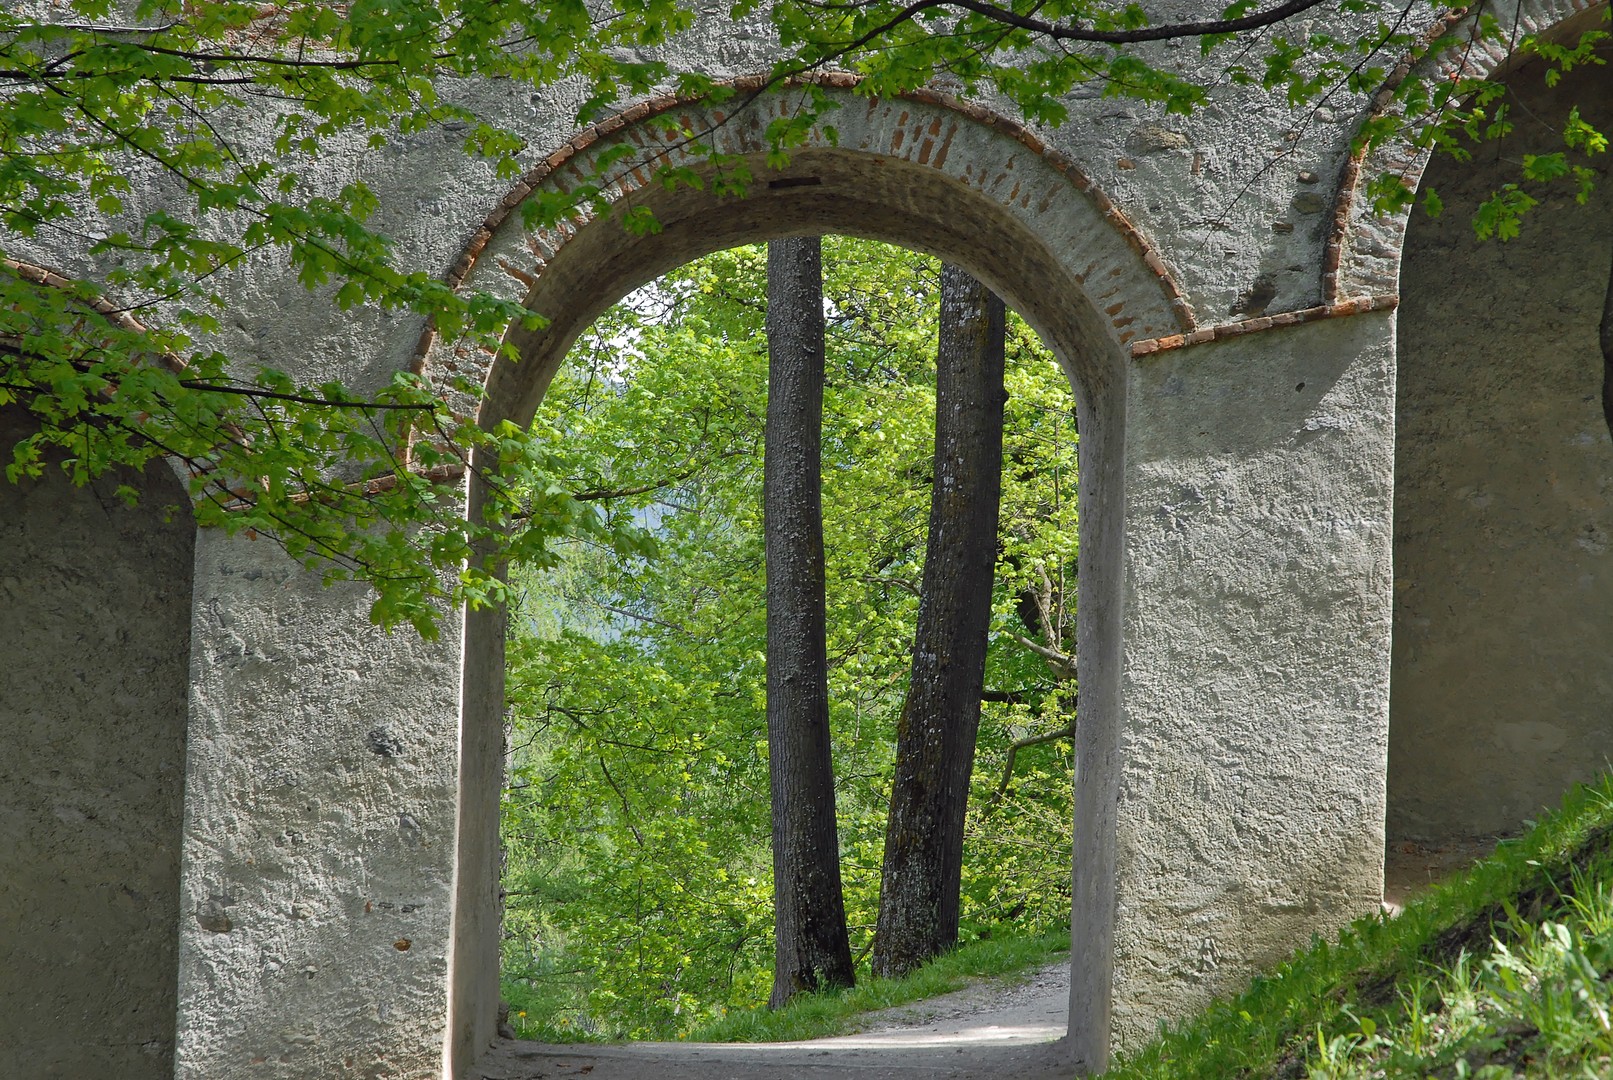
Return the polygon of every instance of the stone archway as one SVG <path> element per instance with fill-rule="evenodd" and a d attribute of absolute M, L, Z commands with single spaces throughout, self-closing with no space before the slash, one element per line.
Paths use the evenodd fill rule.
<path fill-rule="evenodd" d="M 1120 496 L 1128 343 L 1192 330 L 1192 317 L 1160 260 L 1112 204 L 1071 163 L 1046 150 L 1027 132 L 980 109 L 934 95 L 887 101 L 858 98 L 849 79 L 825 79 L 822 86 L 837 103 L 834 138 L 817 129 L 782 171 L 766 168 L 766 125 L 800 106 L 801 89 L 765 92 L 733 114 L 673 98 L 642 106 L 579 137 L 516 188 L 473 241 L 456 272 L 465 284 L 513 295 L 550 320 L 543 332 L 511 331 L 521 362 L 487 367 L 484 422 L 528 422 L 571 341 L 604 309 L 638 285 L 709 251 L 792 233 L 843 232 L 925 250 L 964 266 L 998 291 L 1049 343 L 1076 387 L 1083 437 L 1080 632 L 1083 681 L 1078 732 L 1075 930 L 1070 1045 L 1076 1060 L 1096 1064 L 1108 1055 L 1112 956 L 1115 771 L 1110 767 L 1118 737 L 1119 624 L 1123 514 Z M 460 856 L 450 1028 L 454 1061 L 465 1062 L 490 1038 L 497 973 L 496 824 L 502 631 L 496 617 L 474 614 L 467 619 L 466 709 L 462 732 Z M 528 236 L 509 215 L 533 189 L 583 182 L 596 155 L 631 147 L 610 191 L 614 207 L 649 208 L 660 227 L 649 235 L 632 235 L 612 214 Z M 722 200 L 688 184 L 669 191 L 653 180 L 657 163 L 705 167 L 641 121 L 672 112 L 682 130 L 707 132 L 722 153 L 743 156 L 755 174 L 748 197 Z M 467 361 L 427 339 L 421 365 L 430 375 L 463 370 Z"/>

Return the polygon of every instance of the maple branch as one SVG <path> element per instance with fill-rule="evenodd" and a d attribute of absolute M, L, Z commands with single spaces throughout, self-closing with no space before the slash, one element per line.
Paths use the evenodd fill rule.
<path fill-rule="evenodd" d="M 968 11 L 1004 25 L 1042 35 L 1055 40 L 1120 45 L 1234 33 L 1267 27 L 1286 20 L 1322 4 L 1327 0 L 1290 0 L 1271 9 L 1234 18 L 1147 26 L 1121 30 L 1101 30 L 1077 24 L 1059 24 L 1016 12 L 985 0 L 915 0 L 878 27 L 861 36 L 845 50 L 855 51 L 926 11 L 938 8 L 953 8 Z M 848 4 L 820 4 L 821 8 L 842 10 L 869 6 L 864 3 Z"/>

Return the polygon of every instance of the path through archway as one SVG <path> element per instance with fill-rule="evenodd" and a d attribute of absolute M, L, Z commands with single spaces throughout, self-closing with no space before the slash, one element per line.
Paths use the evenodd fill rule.
<path fill-rule="evenodd" d="M 566 350 L 584 326 L 631 289 L 706 252 L 783 235 L 837 232 L 897 243 L 938 255 L 980 277 L 1021 314 L 1056 354 L 1075 388 L 1083 437 L 1079 658 L 1082 686 L 1077 754 L 1074 933 L 1070 1050 L 1076 1060 L 1097 1063 L 1108 1057 L 1113 932 L 1114 772 L 1117 715 L 1122 517 L 1120 510 L 1126 342 L 1180 331 L 1189 318 L 1166 273 L 1129 225 L 1071 164 L 1051 155 L 1027 132 L 940 99 L 872 101 L 845 94 L 833 138 L 818 129 L 783 171 L 766 168 L 766 124 L 801 107 L 798 90 L 764 95 L 736 117 L 673 100 L 647 110 L 675 111 L 683 130 L 710 131 L 724 151 L 745 156 L 756 177 L 749 198 L 714 198 L 709 184 L 668 189 L 654 181 L 654 168 L 669 152 L 660 134 L 624 120 L 580 138 L 521 185 L 466 251 L 461 280 L 516 296 L 550 321 L 542 331 L 513 330 L 508 339 L 522 359 L 490 366 L 484 420 L 527 423 Z M 492 1036 L 497 967 L 496 833 L 503 661 L 501 626 L 491 612 L 467 616 L 458 874 L 451 1016 L 451 1061 L 468 1061 Z M 509 213 L 536 186 L 584 181 L 587 159 L 614 146 L 631 147 L 614 192 L 616 205 L 651 210 L 660 229 L 644 236 L 627 232 L 615 215 L 528 236 Z M 463 374 L 468 358 L 428 341 L 426 372 Z"/>

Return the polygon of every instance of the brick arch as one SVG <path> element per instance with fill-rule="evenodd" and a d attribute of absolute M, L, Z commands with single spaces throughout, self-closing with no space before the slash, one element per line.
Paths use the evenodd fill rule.
<path fill-rule="evenodd" d="M 512 328 L 505 341 L 521 358 L 512 363 L 451 346 L 428 330 L 421 342 L 416 369 L 436 379 L 467 378 L 486 386 L 482 421 L 527 424 L 571 343 L 600 313 L 634 288 L 707 252 L 790 234 L 842 233 L 902 244 L 958 263 L 989 284 L 1038 331 L 1060 360 L 1076 389 L 1083 442 L 1079 639 L 1082 686 L 1077 752 L 1074 937 L 1070 1051 L 1089 1065 L 1107 1059 L 1115 925 L 1114 863 L 1119 754 L 1125 419 L 1131 343 L 1194 332 L 1197 321 L 1168 267 L 1124 214 L 1073 162 L 1053 152 L 1028 130 L 976 106 L 931 91 L 888 100 L 858 96 L 851 76 L 825 76 L 815 86 L 837 105 L 779 171 L 766 167 L 767 124 L 798 109 L 807 90 L 741 81 L 739 95 L 720 107 L 675 97 L 642 103 L 572 139 L 506 195 L 463 251 L 448 281 L 517 300 L 551 320 L 541 332 Z M 497 988 L 495 846 L 502 632 L 494 615 L 467 614 L 458 879 L 450 1025 L 451 1060 L 465 1060 L 489 1032 Z M 754 174 L 745 198 L 720 198 L 687 184 L 669 191 L 655 179 L 657 165 L 686 166 L 710 177 L 706 162 L 665 137 L 656 117 L 672 117 L 683 131 L 705 132 L 719 151 L 746 159 Z M 611 211 L 528 233 L 515 210 L 535 193 L 588 183 L 596 161 L 625 147 L 604 189 Z M 661 228 L 652 235 L 631 235 L 616 217 L 618 207 L 649 207 Z"/>
<path fill-rule="evenodd" d="M 1402 137 L 1353 154 L 1345 164 L 1324 257 L 1323 280 L 1324 304 L 1337 304 L 1357 297 L 1395 293 L 1398 289 L 1402 255 L 1412 206 L 1385 217 L 1375 213 L 1363 189 L 1373 176 L 1396 175 L 1412 190 L 1419 188 L 1431 155 Z M 1453 9 L 1429 26 L 1421 38 L 1425 44 L 1452 33 L 1468 42 L 1414 64 L 1410 55 L 1400 61 L 1371 102 L 1360 127 L 1391 110 L 1393 91 L 1412 73 L 1487 78 L 1503 75 L 1515 61 L 1514 53 L 1497 42 L 1479 41 L 1473 36 L 1474 18 L 1483 11 L 1482 5 Z M 1609 0 L 1520 0 L 1516 22 L 1518 36 L 1574 32 L 1583 19 L 1587 29 Z"/>
<path fill-rule="evenodd" d="M 5 257 L 0 262 L 0 268 L 13 274 L 23 280 L 44 288 L 65 290 L 74 288 L 76 282 L 46 267 Z M 119 329 L 143 334 L 147 328 L 125 310 L 104 297 L 82 299 L 87 316 L 92 313 Z M 177 372 L 184 371 L 184 360 L 171 352 L 164 352 L 153 356 L 171 370 Z"/>
<path fill-rule="evenodd" d="M 928 89 L 887 101 L 855 95 L 857 77 L 832 73 L 811 80 L 840 108 L 825 115 L 784 171 L 765 169 L 767 122 L 800 107 L 799 86 L 769 90 L 761 77 L 730 83 L 738 95 L 719 107 L 675 95 L 642 102 L 578 134 L 528 173 L 498 202 L 462 248 L 445 278 L 454 287 L 474 287 L 519 300 L 548 316 L 563 311 L 565 324 L 515 341 L 524 356 L 558 356 L 587 322 L 631 288 L 708 251 L 785 233 L 813 227 L 890 240 L 960 261 L 996 287 L 1051 340 L 1053 317 L 1037 320 L 1036 306 L 998 253 L 973 254 L 964 230 L 926 227 L 919 193 L 981 209 L 972 224 L 1016 237 L 1021 254 L 1039 261 L 1047 278 L 1066 278 L 1072 294 L 1091 304 L 1088 332 L 1118 345 L 1189 332 L 1198 324 L 1172 271 L 1127 216 L 1074 161 L 1045 145 L 1030 129 L 982 107 Z M 667 226 L 661 236 L 600 246 L 613 237 L 595 236 L 591 215 L 528 234 L 520 225 L 518 210 L 535 192 L 587 184 L 599 155 L 622 145 L 633 151 L 605 185 L 611 204 L 655 207 Z M 698 191 L 662 192 L 654 173 L 661 164 L 702 167 L 702 159 L 670 143 L 650 122 L 666 118 L 699 133 L 720 152 L 747 157 L 756 175 L 747 197 L 723 201 L 730 214 L 712 215 L 713 200 Z M 607 274 L 612 299 L 587 305 L 586 316 L 572 316 L 564 285 L 581 282 L 577 264 L 597 263 L 606 246 L 616 255 L 632 247 L 637 265 Z M 472 358 L 454 354 L 428 327 L 417 348 L 415 369 L 430 375 L 463 375 Z M 530 401 L 508 400 L 499 410 L 521 420 L 542 393 L 538 385 Z M 495 401 L 513 388 L 484 363 Z M 881 185 L 874 173 L 895 173 L 897 178 Z M 713 229 L 712 217 L 731 219 Z"/>

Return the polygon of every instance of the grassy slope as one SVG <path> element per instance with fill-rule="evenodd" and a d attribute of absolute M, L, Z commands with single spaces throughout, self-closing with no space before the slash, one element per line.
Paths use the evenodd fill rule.
<path fill-rule="evenodd" d="M 1571 793 L 1561 810 L 1466 873 L 1431 890 L 1395 918 L 1360 920 L 1332 942 L 1315 942 L 1237 999 L 1221 1002 L 1114 1067 L 1105 1080 L 1184 1080 L 1188 1078 L 1529 1077 L 1613 1077 L 1613 1033 L 1608 1020 L 1613 981 L 1613 782 L 1613 778 Z"/>

